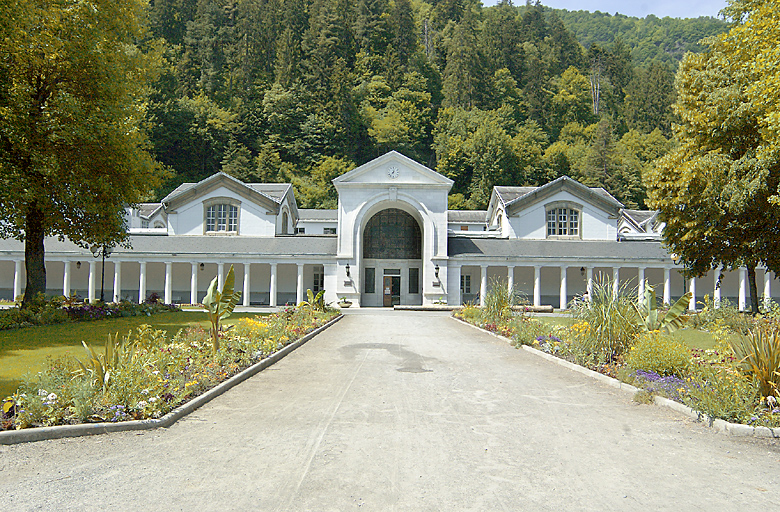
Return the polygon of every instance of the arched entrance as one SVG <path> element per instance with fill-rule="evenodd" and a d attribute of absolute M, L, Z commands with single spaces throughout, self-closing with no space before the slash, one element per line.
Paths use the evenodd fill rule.
<path fill-rule="evenodd" d="M 367 222 L 362 235 L 362 275 L 361 306 L 390 307 L 397 304 L 422 305 L 422 232 L 418 221 L 410 214 L 398 208 L 387 208 L 376 213 Z"/>

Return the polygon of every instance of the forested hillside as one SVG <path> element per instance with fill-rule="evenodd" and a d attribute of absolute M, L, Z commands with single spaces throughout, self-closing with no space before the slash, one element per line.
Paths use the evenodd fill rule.
<path fill-rule="evenodd" d="M 653 160 L 669 150 L 674 96 L 672 66 L 658 58 L 640 66 L 631 58 L 630 38 L 584 48 L 558 15 L 538 4 L 515 6 L 508 1 L 486 9 L 473 0 L 153 0 L 151 29 L 165 42 L 168 64 L 149 105 L 151 137 L 157 159 L 174 169 L 173 178 L 159 193 L 160 197 L 183 181 L 197 181 L 221 169 L 245 181 L 292 181 L 301 207 L 334 207 L 337 197 L 329 180 L 393 148 L 454 179 L 452 208 L 484 208 L 493 185 L 538 185 L 567 173 L 591 186 L 603 186 L 629 207 L 643 206 L 645 195 L 641 173 Z"/>

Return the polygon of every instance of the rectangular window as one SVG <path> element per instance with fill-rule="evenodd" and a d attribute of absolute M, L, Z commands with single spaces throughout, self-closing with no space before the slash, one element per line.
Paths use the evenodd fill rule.
<path fill-rule="evenodd" d="M 579 212 L 575 210 L 569 210 L 569 235 L 575 236 L 579 236 Z"/>
<path fill-rule="evenodd" d="M 141 223 L 141 227 L 144 228 L 149 228 L 149 221 L 147 220 L 142 220 Z"/>
<path fill-rule="evenodd" d="M 556 209 L 552 209 L 548 211 L 547 218 L 547 235 L 552 236 L 556 235 Z"/>
<path fill-rule="evenodd" d="M 409 294 L 419 294 L 419 268 L 409 268 Z"/>
<path fill-rule="evenodd" d="M 301 227 L 300 228 L 296 227 L 295 230 L 295 234 L 305 234 L 305 228 Z"/>
<path fill-rule="evenodd" d="M 323 228 L 323 234 L 332 235 L 338 234 L 337 233 L 337 228 L 333 227 L 327 227 Z"/>
<path fill-rule="evenodd" d="M 324 289 L 324 266 L 315 266 L 313 274 L 313 281 L 312 292 L 315 294 Z"/>
<path fill-rule="evenodd" d="M 461 284 L 460 282 L 461 293 L 466 294 L 470 294 L 471 292 L 471 276 L 469 275 L 461 275 Z"/>
<path fill-rule="evenodd" d="M 401 274 L 401 270 L 399 269 L 384 269 L 384 275 L 391 275 L 400 276 Z"/>
<path fill-rule="evenodd" d="M 467 225 L 461 225 L 460 228 L 461 231 L 468 231 L 469 229 Z"/>
<path fill-rule="evenodd" d="M 375 293 L 375 268 L 365 268 L 364 289 L 364 293 L 371 294 Z"/>
<path fill-rule="evenodd" d="M 558 214 L 558 230 L 557 235 L 567 235 L 567 209 L 563 208 L 560 208 L 557 210 Z"/>

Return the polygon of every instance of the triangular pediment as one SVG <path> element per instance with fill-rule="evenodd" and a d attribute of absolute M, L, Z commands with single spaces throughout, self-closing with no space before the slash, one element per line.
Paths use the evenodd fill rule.
<path fill-rule="evenodd" d="M 618 201 L 603 188 L 590 188 L 567 176 L 563 176 L 547 184 L 536 188 L 525 190 L 515 198 L 505 203 L 507 214 L 513 214 L 540 202 L 544 202 L 553 196 L 562 192 L 615 216 L 623 208 L 623 204 Z M 493 195 L 498 193 L 494 190 Z"/>
<path fill-rule="evenodd" d="M 193 202 L 210 193 L 215 192 L 221 189 L 229 191 L 258 205 L 273 213 L 278 213 L 279 208 L 285 196 L 292 195 L 292 188 L 290 184 L 246 184 L 222 172 L 219 172 L 197 183 L 186 183 L 179 186 L 161 201 L 167 208 L 174 209 Z M 264 191 L 263 186 L 269 189 Z"/>
<path fill-rule="evenodd" d="M 417 186 L 422 185 L 452 187 L 453 181 L 425 166 L 395 151 L 391 151 L 345 174 L 334 179 L 333 182 L 337 189 L 341 186 L 393 185 L 406 186 Z"/>

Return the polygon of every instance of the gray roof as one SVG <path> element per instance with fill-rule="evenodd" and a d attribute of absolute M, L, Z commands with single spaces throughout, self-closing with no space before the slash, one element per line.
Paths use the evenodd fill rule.
<path fill-rule="evenodd" d="M 657 211 L 635 210 L 624 209 L 622 211 L 624 215 L 632 220 L 639 226 L 644 222 L 650 219 L 657 214 Z"/>
<path fill-rule="evenodd" d="M 285 193 L 291 185 L 288 183 L 250 183 L 246 185 L 254 190 L 270 197 L 280 203 Z"/>
<path fill-rule="evenodd" d="M 139 215 L 142 217 L 148 219 L 151 215 L 155 213 L 155 211 L 161 207 L 161 203 L 141 203 L 138 205 Z"/>
<path fill-rule="evenodd" d="M 223 236 L 161 236 L 142 235 L 129 237 L 131 248 L 115 247 L 113 257 L 133 258 L 135 256 L 159 255 L 162 261 L 165 256 L 176 257 L 190 255 L 219 257 L 225 255 L 251 256 L 256 255 L 260 257 L 321 255 L 322 256 L 335 256 L 337 248 L 337 239 L 331 236 L 293 236 L 271 237 Z M 50 237 L 45 240 L 45 249 L 48 256 L 82 256 L 86 259 L 92 257 L 88 249 L 82 248 L 67 240 L 61 241 L 54 237 Z M 23 243 L 12 239 L 1 239 L 0 244 L 0 254 L 5 251 L 24 252 Z"/>
<path fill-rule="evenodd" d="M 499 197 L 505 204 L 536 190 L 539 187 L 528 187 L 506 186 L 495 186 L 495 190 Z"/>
<path fill-rule="evenodd" d="M 448 256 L 470 259 L 486 258 L 515 259 L 543 259 L 558 260 L 565 259 L 588 260 L 634 260 L 639 261 L 658 260 L 665 263 L 671 263 L 669 253 L 662 247 L 660 242 L 648 241 L 627 241 L 545 240 L 497 239 L 484 239 L 455 236 L 448 239 Z"/>
<path fill-rule="evenodd" d="M 482 223 L 486 223 L 487 211 L 483 210 L 448 210 L 448 222 Z"/>
<path fill-rule="evenodd" d="M 338 211 L 335 209 L 306 209 L 298 208 L 299 220 L 337 221 L 338 217 Z"/>

